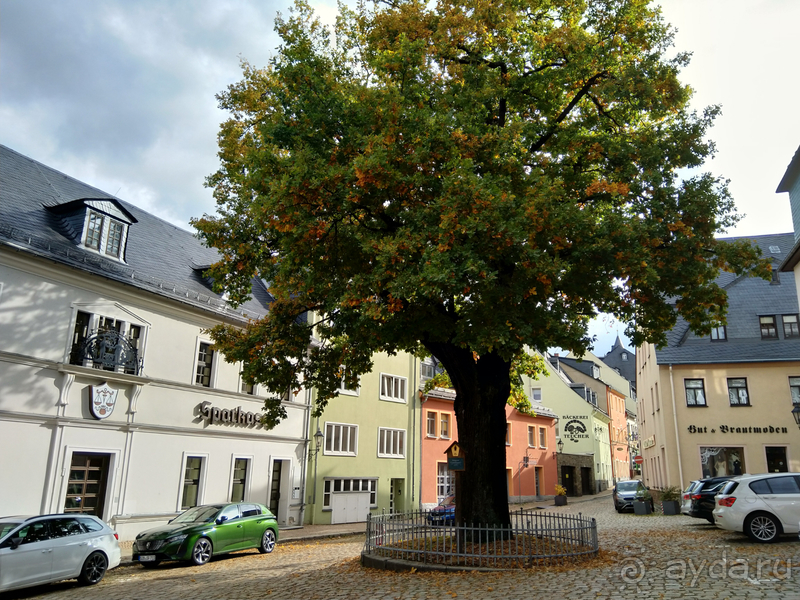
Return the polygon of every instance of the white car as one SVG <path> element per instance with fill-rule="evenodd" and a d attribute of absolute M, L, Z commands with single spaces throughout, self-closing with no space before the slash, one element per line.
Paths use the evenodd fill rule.
<path fill-rule="evenodd" d="M 0 517 L 0 592 L 68 579 L 77 578 L 83 585 L 94 585 L 101 580 L 108 569 L 118 566 L 120 562 L 120 551 L 117 534 L 98 517 L 74 513 L 27 517 L 23 516 Z"/>
<path fill-rule="evenodd" d="M 716 505 L 713 511 L 715 524 L 721 528 L 745 533 L 756 542 L 774 542 L 783 533 L 797 533 L 800 529 L 800 473 L 772 473 L 769 474 L 737 476 L 727 483 L 715 497 Z"/>

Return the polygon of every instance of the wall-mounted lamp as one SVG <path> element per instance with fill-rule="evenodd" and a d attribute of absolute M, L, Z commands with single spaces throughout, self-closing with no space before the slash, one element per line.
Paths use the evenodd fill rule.
<path fill-rule="evenodd" d="M 564 445 L 564 441 L 560 439 L 557 444 L 558 449 L 558 453 L 562 453 Z"/>
<path fill-rule="evenodd" d="M 791 411 L 795 421 L 799 428 L 800 426 L 800 405 L 795 405 L 792 411 Z"/>

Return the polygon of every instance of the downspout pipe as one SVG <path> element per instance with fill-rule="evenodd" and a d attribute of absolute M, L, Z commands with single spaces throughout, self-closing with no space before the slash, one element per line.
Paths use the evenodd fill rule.
<path fill-rule="evenodd" d="M 671 363 L 669 366 L 670 377 L 671 397 L 673 416 L 674 429 L 678 463 L 678 472 L 680 481 L 679 486 L 683 489 L 684 482 L 682 468 L 681 446 L 679 440 L 675 395 L 673 366 Z M 668 470 L 668 465 L 669 464 L 665 465 Z"/>

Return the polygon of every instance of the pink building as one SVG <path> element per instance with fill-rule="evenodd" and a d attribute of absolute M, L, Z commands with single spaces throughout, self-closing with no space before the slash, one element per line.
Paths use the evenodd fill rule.
<path fill-rule="evenodd" d="M 509 501 L 530 500 L 538 496 L 554 496 L 557 481 L 555 417 L 547 408 L 536 406 L 537 416 L 522 414 L 511 406 L 506 406 L 507 428 L 506 472 Z M 438 388 L 429 392 L 422 405 L 421 480 L 420 498 L 423 508 L 429 508 L 435 505 L 446 495 L 455 491 L 455 474 L 448 470 L 445 452 L 452 442 L 458 439 L 456 421 L 453 406 L 455 391 Z"/>

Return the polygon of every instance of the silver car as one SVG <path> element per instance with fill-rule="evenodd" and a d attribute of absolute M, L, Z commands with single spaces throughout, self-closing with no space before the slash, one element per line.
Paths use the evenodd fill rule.
<path fill-rule="evenodd" d="M 701 486 L 702 482 L 699 480 L 695 480 L 690 482 L 686 489 L 683 491 L 682 495 L 681 514 L 685 515 L 690 516 L 690 512 L 692 508 L 692 495 L 693 491 Z"/>
<path fill-rule="evenodd" d="M 106 571 L 120 564 L 120 551 L 117 534 L 99 518 L 89 515 L 72 513 L 29 517 L 23 516 L 0 517 L 0 592 L 69 579 L 77 578 L 82 584 L 93 585 L 101 581 Z"/>

